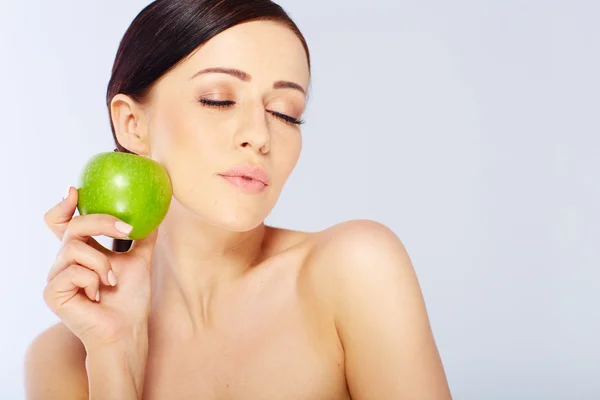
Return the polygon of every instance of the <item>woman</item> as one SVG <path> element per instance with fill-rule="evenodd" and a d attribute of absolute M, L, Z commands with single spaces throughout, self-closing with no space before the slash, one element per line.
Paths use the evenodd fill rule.
<path fill-rule="evenodd" d="M 78 192 L 71 186 L 65 199 L 47 212 L 44 221 L 62 242 L 57 258 L 50 271 L 43 299 L 63 321 L 39 335 L 30 347 L 26 361 L 26 388 L 29 399 L 351 399 L 447 399 L 451 398 L 416 276 L 404 246 L 387 227 L 372 221 L 352 220 L 312 234 L 264 225 L 298 159 L 301 147 L 301 124 L 310 77 L 309 50 L 301 33 L 280 7 L 268 0 L 157 0 L 145 8 L 132 23 L 119 46 L 106 98 L 117 150 L 148 157 L 164 165 L 173 181 L 173 197 L 170 209 L 160 228 L 147 238 L 110 252 L 91 238 L 101 234 L 123 241 L 132 227 L 108 215 L 74 216 Z"/>

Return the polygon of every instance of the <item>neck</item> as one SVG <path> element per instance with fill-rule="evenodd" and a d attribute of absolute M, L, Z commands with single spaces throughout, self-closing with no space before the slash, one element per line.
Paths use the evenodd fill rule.
<path fill-rule="evenodd" d="M 213 225 L 192 215 L 173 199 L 173 203 L 159 230 L 152 263 L 152 315 L 167 324 L 175 318 L 179 326 L 187 322 L 193 333 L 208 322 L 211 302 L 261 260 L 264 251 L 263 247 L 266 229 L 264 223 L 247 232 L 233 232 Z"/>

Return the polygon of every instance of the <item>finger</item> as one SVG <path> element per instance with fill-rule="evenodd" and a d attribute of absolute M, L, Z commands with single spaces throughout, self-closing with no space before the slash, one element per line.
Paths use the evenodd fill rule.
<path fill-rule="evenodd" d="M 142 239 L 133 241 L 129 253 L 137 254 L 143 258 L 146 262 L 149 267 L 151 262 L 155 246 L 157 241 L 158 233 L 158 227 L 151 234 L 146 237 Z"/>
<path fill-rule="evenodd" d="M 78 203 L 78 190 L 70 185 L 62 201 L 49 210 L 44 215 L 44 220 L 47 226 L 59 240 L 62 240 L 64 233 L 73 217 Z M 90 238 L 87 243 L 94 248 L 101 251 L 106 248 L 92 238 Z"/>
<path fill-rule="evenodd" d="M 64 233 L 62 240 L 63 244 L 73 240 L 85 242 L 93 238 L 91 236 L 98 236 L 102 235 L 119 239 L 125 239 L 131 231 L 132 227 L 114 216 L 106 214 L 91 214 L 82 216 L 80 215 L 71 219 Z"/>
<path fill-rule="evenodd" d="M 111 264 L 107 256 L 101 252 L 80 241 L 70 241 L 61 249 L 53 266 L 49 272 L 47 280 L 49 282 L 53 280 L 60 273 L 71 265 L 76 264 L 87 268 L 98 274 L 104 284 L 108 286 L 113 286 L 117 283 L 113 272 L 111 275 L 112 268 Z"/>
<path fill-rule="evenodd" d="M 44 214 L 44 220 L 49 229 L 60 239 L 62 239 L 63 234 L 67 227 L 69 222 L 72 218 L 76 209 L 78 196 L 78 190 L 69 186 L 67 193 L 61 202 L 58 203 Z"/>
<path fill-rule="evenodd" d="M 85 294 L 90 300 L 95 301 L 99 298 L 99 285 L 100 283 L 98 275 L 92 271 L 82 266 L 76 265 L 71 265 L 59 274 L 48 284 L 44 290 L 44 299 L 49 308 L 56 313 L 67 303 L 77 296 L 80 289 L 83 289 Z"/>

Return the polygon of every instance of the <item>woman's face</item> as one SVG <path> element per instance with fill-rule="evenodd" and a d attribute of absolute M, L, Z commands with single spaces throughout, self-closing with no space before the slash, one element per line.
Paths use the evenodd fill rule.
<path fill-rule="evenodd" d="M 193 55 L 161 78 L 152 89 L 150 102 L 145 110 L 149 156 L 165 166 L 172 180 L 174 201 L 200 218 L 214 225 L 233 231 L 247 231 L 261 224 L 273 208 L 287 179 L 297 163 L 301 149 L 301 130 L 296 121 L 301 119 L 304 111 L 309 78 L 307 57 L 301 42 L 292 31 L 280 24 L 264 21 L 254 21 L 233 27 L 219 34 L 199 48 Z M 247 165 L 263 168 L 269 178 L 267 187 L 258 193 L 249 193 L 238 188 L 222 175 L 232 167 Z"/>

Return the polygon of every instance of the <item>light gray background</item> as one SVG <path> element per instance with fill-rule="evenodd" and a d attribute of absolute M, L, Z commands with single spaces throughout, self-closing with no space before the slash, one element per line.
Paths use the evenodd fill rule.
<path fill-rule="evenodd" d="M 301 159 L 268 223 L 292 228 L 317 230 L 347 219 L 368 218 L 384 222 L 397 233 L 409 251 L 421 282 L 435 334 L 455 399 L 600 399 L 599 245 L 600 235 L 600 120 L 600 1 L 383 1 L 341 1 L 287 0 L 281 2 L 304 32 L 313 53 L 314 77 Z M 92 154 L 113 149 L 104 98 L 114 54 L 127 26 L 148 1 L 137 0 L 3 1 L 0 10 L 1 147 L 0 248 L 2 255 L 0 360 L 0 399 L 22 399 L 22 359 L 27 346 L 36 334 L 58 320 L 45 307 L 42 297 L 46 274 L 55 257 L 58 242 L 43 225 L 42 214 L 60 200 L 67 186 L 75 183 L 80 169 Z"/>

